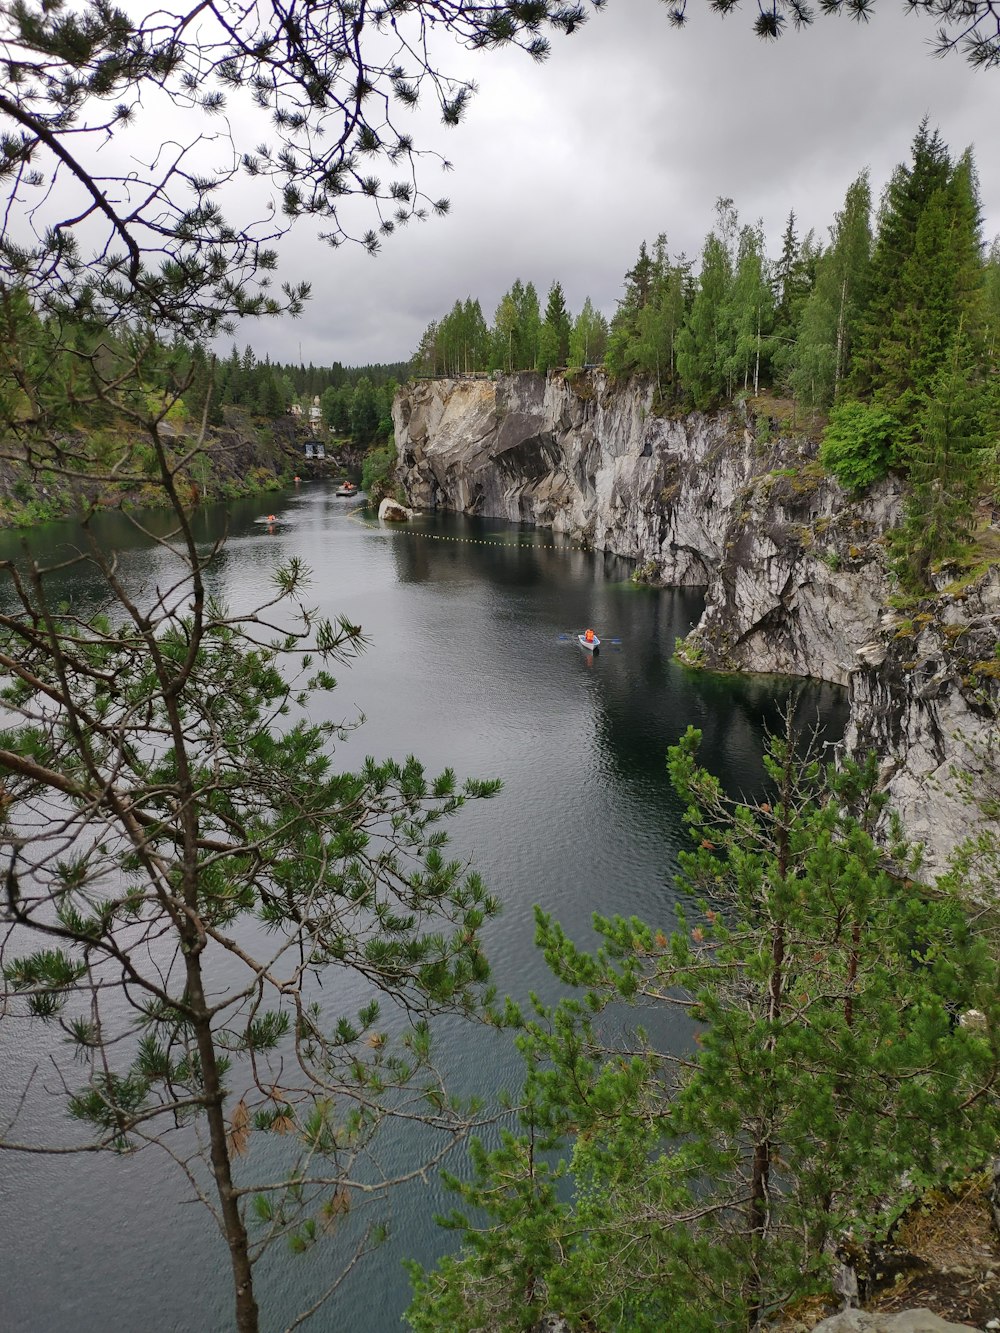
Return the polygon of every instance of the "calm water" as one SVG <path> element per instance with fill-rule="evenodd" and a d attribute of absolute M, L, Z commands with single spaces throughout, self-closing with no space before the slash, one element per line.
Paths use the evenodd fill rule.
<path fill-rule="evenodd" d="M 685 672 L 670 662 L 673 645 L 701 613 L 698 594 L 633 588 L 629 562 L 575 550 L 548 534 L 499 523 L 428 517 L 403 530 L 381 529 L 355 504 L 317 484 L 289 495 L 205 511 L 200 517 L 206 541 L 226 529 L 230 538 L 212 577 L 234 609 L 253 604 L 278 558 L 301 555 L 314 571 L 311 601 L 329 614 L 342 613 L 363 625 L 373 644 L 359 663 L 339 671 L 339 688 L 324 706 L 337 719 L 368 718 L 338 754 L 347 768 L 368 755 L 420 756 L 430 773 L 451 764 L 461 776 L 500 776 L 503 792 L 452 820 L 452 848 L 469 854 L 506 906 L 486 937 L 499 988 L 523 1000 L 532 989 L 552 998 L 557 993 L 532 945 L 532 906 L 541 902 L 581 941 L 589 940 L 592 911 L 634 913 L 669 929 L 672 923 L 674 858 L 680 844 L 679 805 L 666 783 L 664 752 L 690 722 L 704 730 L 703 758 L 735 789 L 759 788 L 762 727 L 777 725 L 789 682 L 708 678 Z M 0 1330 L 4 1333 L 133 1333 L 229 1329 L 229 1278 L 222 1245 L 200 1205 L 189 1203 L 169 1164 L 148 1151 L 135 1160 L 0 1157 Z M 409 1292 L 400 1257 L 430 1259 L 450 1241 L 430 1220 L 452 1202 L 436 1183 L 399 1193 L 391 1203 L 391 1239 L 307 1327 L 373 1333 L 397 1329 Z M 506 1040 L 451 1022 L 439 1039 L 456 1081 L 467 1088 L 517 1084 L 520 1072 Z M 279 1329 L 327 1283 L 330 1252 L 322 1247 L 304 1260 L 280 1254 L 260 1276 L 265 1328 Z M 157 580 L 166 557 L 115 515 L 103 519 L 106 544 L 127 547 L 128 574 L 139 583 Z M 26 1072 L 42 1052 L 0 1030 L 0 1124 L 6 1126 Z M 844 722 L 842 694 L 830 687 L 805 693 L 802 706 L 838 732 Z M 606 642 L 596 659 L 584 654 L 573 636 L 590 624 Z M 49 549 L 74 541 L 70 527 L 51 526 L 31 539 Z M 100 594 L 82 577 L 67 585 L 66 598 L 85 608 Z M 12 553 L 16 538 L 0 533 L 0 557 Z M 272 509 L 279 520 L 272 531 L 257 520 Z M 59 1126 L 55 1101 L 46 1117 Z"/>

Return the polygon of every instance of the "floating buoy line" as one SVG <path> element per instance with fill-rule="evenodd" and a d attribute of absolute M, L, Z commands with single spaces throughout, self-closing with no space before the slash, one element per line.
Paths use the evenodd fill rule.
<path fill-rule="evenodd" d="M 591 553 L 591 548 L 582 545 L 512 541 L 490 538 L 474 538 L 427 532 L 411 528 L 407 523 L 381 525 L 367 521 L 363 514 L 371 512 L 370 506 L 359 506 L 356 510 L 348 514 L 349 518 L 369 530 L 381 532 L 389 531 L 393 535 L 407 535 L 431 540 L 464 544 L 507 547 L 517 549 L 544 550 Z M 557 641 L 576 642 L 577 636 L 560 633 L 557 637 Z M 622 638 L 613 637 L 603 642 L 621 648 Z"/>
<path fill-rule="evenodd" d="M 521 549 L 592 553 L 592 548 L 577 544 L 562 544 L 538 542 L 509 541 L 497 538 L 477 538 L 428 532 L 411 528 L 408 523 L 388 524 L 384 527 L 366 520 L 362 515 L 370 510 L 366 505 L 348 516 L 369 530 L 383 532 L 389 530 L 393 535 L 405 535 L 436 541 L 463 544 L 494 546 Z"/>

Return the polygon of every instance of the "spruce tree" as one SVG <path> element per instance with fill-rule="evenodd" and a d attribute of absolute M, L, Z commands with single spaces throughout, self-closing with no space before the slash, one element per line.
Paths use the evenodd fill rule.
<path fill-rule="evenodd" d="M 983 385 L 972 366 L 973 360 L 966 340 L 959 336 L 954 343 L 924 398 L 919 428 L 908 450 L 907 466 L 910 487 L 904 521 L 893 540 L 894 565 L 905 586 L 918 591 L 929 587 L 933 563 L 959 554 L 974 532 L 976 504 L 986 466 L 984 415 L 986 400 Z"/>
<path fill-rule="evenodd" d="M 914 434 L 924 394 L 961 326 L 974 349 L 980 317 L 977 309 L 981 279 L 979 217 L 974 166 L 968 154 L 953 166 L 938 132 L 930 133 L 925 119 L 914 138 L 911 165 L 897 167 L 883 201 L 870 273 L 870 298 L 856 338 L 850 386 L 855 397 L 872 399 L 894 413 L 900 422 L 900 460 L 905 463 L 905 445 Z"/>
<path fill-rule="evenodd" d="M 627 375 L 638 368 L 640 358 L 637 344 L 640 339 L 640 322 L 650 300 L 656 280 L 656 261 L 649 253 L 645 239 L 641 244 L 636 263 L 624 276 L 624 291 L 610 325 L 605 362 L 610 373 L 617 376 Z M 665 238 L 660 236 L 657 243 L 657 251 L 662 252 L 665 248 Z"/>
<path fill-rule="evenodd" d="M 733 276 L 731 255 L 719 235 L 712 231 L 706 239 L 702 254 L 701 268 L 693 301 L 677 340 L 677 369 L 683 387 L 698 409 L 706 409 L 718 402 L 727 387 L 726 375 L 731 348 L 729 330 L 724 323 L 729 306 Z"/>
<path fill-rule="evenodd" d="M 559 281 L 554 281 L 549 289 L 543 326 L 548 326 L 556 334 L 555 359 L 551 364 L 564 366 L 568 363 L 570 333 L 572 322 L 566 306 L 563 290 Z"/>

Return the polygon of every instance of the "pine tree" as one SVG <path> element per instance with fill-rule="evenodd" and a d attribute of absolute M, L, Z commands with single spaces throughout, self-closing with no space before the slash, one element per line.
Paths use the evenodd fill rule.
<path fill-rule="evenodd" d="M 993 961 L 958 900 L 943 887 L 932 893 L 889 873 L 871 830 L 884 809 L 875 759 L 833 769 L 789 737 L 769 743 L 767 800 L 734 801 L 697 762 L 698 733 L 691 730 L 670 753 L 671 779 L 686 808 L 694 850 L 682 856 L 680 929 L 671 934 L 632 918 L 594 919 L 602 947 L 587 954 L 547 915 L 536 911 L 537 940 L 557 978 L 581 992 L 551 1009 L 539 1004 L 517 1041 L 526 1058 L 525 1128 L 494 1153 L 476 1152 L 473 1179 L 451 1183 L 494 1227 L 453 1214 L 466 1248 L 418 1280 L 409 1319 L 418 1333 L 522 1330 L 547 1309 L 618 1333 L 703 1333 L 752 1327 L 793 1292 L 799 1297 L 828 1283 L 831 1240 L 847 1232 L 862 1243 L 884 1224 L 884 1197 L 898 1197 L 903 1174 L 911 1191 L 976 1165 L 993 1152 L 1000 1114 L 989 1093 L 998 1068 L 990 1032 L 1000 1016 Z M 673 1027 L 662 1045 L 622 1022 L 621 1002 L 644 1010 L 665 1009 L 698 1025 L 687 1049 Z M 954 1011 L 975 1004 L 988 1016 L 984 1032 L 953 1025 Z M 563 1169 L 572 1173 L 573 1191 L 553 1186 Z M 538 1154 L 562 1143 L 562 1162 Z M 897 844 L 898 871 L 912 864 Z"/>

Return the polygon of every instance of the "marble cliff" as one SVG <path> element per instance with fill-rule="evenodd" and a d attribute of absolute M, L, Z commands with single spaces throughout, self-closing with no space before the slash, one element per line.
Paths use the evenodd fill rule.
<path fill-rule="evenodd" d="M 417 382 L 402 389 L 393 405 L 400 481 L 413 505 L 530 522 L 636 560 L 640 577 L 657 584 L 703 586 L 706 603 L 702 620 L 678 651 L 690 665 L 713 669 L 805 676 L 842 684 L 850 690 L 851 711 L 846 744 L 859 751 L 874 747 L 882 760 L 885 783 L 911 837 L 926 842 L 929 868 L 940 868 L 957 843 L 1000 807 L 996 733 L 1000 699 L 1000 570 L 961 580 L 942 570 L 939 594 L 903 611 L 892 609 L 883 535 L 898 519 L 902 492 L 889 481 L 852 501 L 817 462 L 817 439 L 768 413 L 765 404 L 715 415 L 665 416 L 653 411 L 651 386 L 642 382 L 611 383 L 601 371 L 570 377 L 530 374 Z"/>

